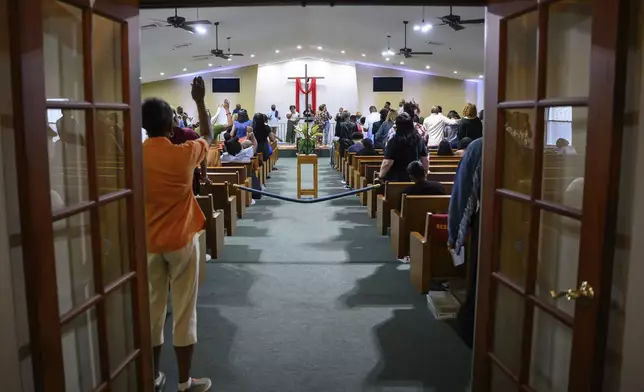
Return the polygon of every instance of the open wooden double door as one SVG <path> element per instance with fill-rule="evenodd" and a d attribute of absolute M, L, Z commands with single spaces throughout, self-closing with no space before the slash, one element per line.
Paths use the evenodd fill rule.
<path fill-rule="evenodd" d="M 486 14 L 485 131 L 481 216 L 482 228 L 472 387 L 474 392 L 537 391 L 601 391 L 610 290 L 624 90 L 627 0 L 490 0 Z M 15 0 L 10 21 L 17 164 L 19 177 L 21 232 L 30 322 L 30 353 L 36 391 L 153 391 L 148 312 L 140 133 L 139 41 L 138 0 Z M 571 300 L 552 298 L 550 291 L 567 291 Z M 558 138 L 568 139 L 569 147 L 553 148 Z M 49 128 L 56 129 L 62 139 L 54 143 Z"/>

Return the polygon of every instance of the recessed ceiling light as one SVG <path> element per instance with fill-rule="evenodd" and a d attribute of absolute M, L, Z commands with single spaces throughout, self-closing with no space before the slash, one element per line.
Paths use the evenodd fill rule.
<path fill-rule="evenodd" d="M 388 58 L 385 58 L 386 61 L 390 61 L 390 58 L 386 57 Z"/>
<path fill-rule="evenodd" d="M 206 34 L 207 30 L 204 26 L 196 26 L 195 31 L 201 35 Z"/>
<path fill-rule="evenodd" d="M 253 58 L 255 57 L 255 54 L 251 54 L 250 57 Z"/>
<path fill-rule="evenodd" d="M 453 71 L 454 74 L 458 74 L 458 71 Z"/>
<path fill-rule="evenodd" d="M 302 47 L 303 46 L 299 45 L 298 44 L 297 49 L 302 49 Z"/>
<path fill-rule="evenodd" d="M 161 72 L 160 75 L 163 76 L 164 76 L 164 72 Z"/>
<path fill-rule="evenodd" d="M 181 71 L 186 72 L 187 70 L 187 68 L 183 68 L 183 70 Z"/>
<path fill-rule="evenodd" d="M 232 58 L 228 58 L 227 61 L 232 61 Z"/>
<path fill-rule="evenodd" d="M 320 46 L 317 47 L 318 50 L 322 50 L 323 48 Z"/>
<path fill-rule="evenodd" d="M 402 60 L 400 63 L 400 65 L 404 65 L 405 64 Z"/>
<path fill-rule="evenodd" d="M 278 50 L 275 50 L 275 53 L 280 53 L 280 52 L 279 48 Z"/>
<path fill-rule="evenodd" d="M 139 79 L 142 80 L 142 77 L 140 75 Z"/>
<path fill-rule="evenodd" d="M 366 57 L 366 54 L 362 53 L 362 57 Z"/>
<path fill-rule="evenodd" d="M 428 65 L 427 64 L 425 68 L 427 69 L 429 69 L 432 68 Z"/>
<path fill-rule="evenodd" d="M 413 29 L 415 30 L 413 31 L 418 31 L 422 28 L 418 25 L 414 25 Z"/>
<path fill-rule="evenodd" d="M 479 79 L 480 77 L 481 79 L 485 77 L 483 75 L 479 75 Z"/>
<path fill-rule="evenodd" d="M 211 67 L 214 65 L 211 63 L 209 63 L 208 66 Z"/>
<path fill-rule="evenodd" d="M 345 51 L 343 50 L 340 52 L 343 54 L 345 54 Z"/>

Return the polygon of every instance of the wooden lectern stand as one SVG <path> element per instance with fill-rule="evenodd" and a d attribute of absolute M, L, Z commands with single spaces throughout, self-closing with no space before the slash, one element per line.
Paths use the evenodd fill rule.
<path fill-rule="evenodd" d="M 301 196 L 313 196 L 314 198 L 318 198 L 318 156 L 315 154 L 308 155 L 297 155 L 297 198 L 301 200 Z M 301 182 L 301 165 L 309 164 L 313 165 L 313 189 L 302 189 Z"/>

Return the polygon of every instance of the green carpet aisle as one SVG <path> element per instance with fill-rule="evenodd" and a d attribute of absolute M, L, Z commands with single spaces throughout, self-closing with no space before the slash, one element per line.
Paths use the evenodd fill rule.
<path fill-rule="evenodd" d="M 199 340 L 193 362 L 193 375 L 212 377 L 215 392 L 289 392 L 416 391 L 461 392 L 468 386 L 470 353 L 449 325 L 434 320 L 426 307 L 425 297 L 415 293 L 409 281 L 407 267 L 395 260 L 389 247 L 389 238 L 377 236 L 374 220 L 370 220 L 355 196 L 319 204 L 300 205 L 269 199 L 259 200 L 240 221 L 236 237 L 227 237 L 223 258 L 208 265 L 207 279 L 200 289 L 198 305 L 198 326 Z M 296 188 L 296 159 L 280 159 L 268 183 L 271 192 L 294 196 Z M 331 169 L 326 158 L 320 160 L 320 196 L 342 192 L 339 173 Z M 175 391 L 176 371 L 173 353 L 167 345 L 162 355 L 162 369 L 168 377 L 167 391 Z M 166 328 L 167 342 L 171 342 L 171 317 Z"/>

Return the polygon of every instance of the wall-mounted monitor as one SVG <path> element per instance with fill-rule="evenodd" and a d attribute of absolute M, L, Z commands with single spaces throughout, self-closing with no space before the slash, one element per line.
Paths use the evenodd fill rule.
<path fill-rule="evenodd" d="M 403 77 L 373 77 L 373 92 L 403 92 Z"/>
<path fill-rule="evenodd" d="M 212 93 L 240 93 L 240 78 L 212 78 Z"/>

